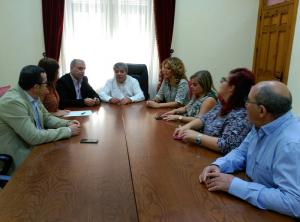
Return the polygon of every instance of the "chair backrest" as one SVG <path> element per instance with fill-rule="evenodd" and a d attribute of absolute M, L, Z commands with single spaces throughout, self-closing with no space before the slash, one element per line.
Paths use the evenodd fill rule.
<path fill-rule="evenodd" d="M 128 67 L 128 75 L 129 75 L 138 80 L 139 83 L 142 91 L 143 91 L 145 98 L 146 101 L 149 97 L 148 82 L 148 73 L 147 66 L 144 64 L 135 64 L 127 63 Z"/>
<path fill-rule="evenodd" d="M 12 164 L 13 160 L 13 159 L 10 155 L 6 154 L 0 154 L 0 175 L 7 175 L 10 168 Z"/>
<path fill-rule="evenodd" d="M 9 155 L 5 154 L 0 154 L 0 187 L 3 188 L 10 178 L 10 176 L 8 176 L 8 173 L 13 162 L 13 158 Z"/>
<path fill-rule="evenodd" d="M 4 86 L 0 87 L 0 97 L 1 97 L 8 91 L 11 86 L 9 85 Z"/>

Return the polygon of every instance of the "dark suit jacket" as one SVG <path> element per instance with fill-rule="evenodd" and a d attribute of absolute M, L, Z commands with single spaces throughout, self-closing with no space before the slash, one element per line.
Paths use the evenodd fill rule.
<path fill-rule="evenodd" d="M 68 73 L 61 77 L 57 82 L 56 86 L 57 92 L 58 92 L 60 97 L 59 108 L 62 109 L 66 107 L 82 107 L 86 106 L 84 103 L 84 99 L 87 98 L 95 98 L 95 97 L 100 99 L 99 96 L 89 84 L 88 82 L 88 78 L 84 75 L 83 80 L 81 86 L 81 91 L 82 99 L 76 99 L 76 93 L 72 78 L 71 79 L 70 73 Z"/>

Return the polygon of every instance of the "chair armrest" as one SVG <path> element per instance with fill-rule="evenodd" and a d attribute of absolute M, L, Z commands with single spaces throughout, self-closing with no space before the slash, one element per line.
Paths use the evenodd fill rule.
<path fill-rule="evenodd" d="M 5 175 L 0 175 L 0 187 L 3 188 L 10 179 L 12 177 Z"/>
<path fill-rule="evenodd" d="M 7 175 L 8 172 L 10 168 L 13 161 L 12 157 L 10 155 L 4 154 L 0 154 L 0 162 L 2 162 L 2 166 L 0 170 L 0 175 Z"/>

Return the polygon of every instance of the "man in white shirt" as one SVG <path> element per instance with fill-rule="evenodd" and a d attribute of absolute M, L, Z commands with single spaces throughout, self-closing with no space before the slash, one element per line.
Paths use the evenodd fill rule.
<path fill-rule="evenodd" d="M 104 87 L 100 90 L 99 94 L 100 98 L 102 101 L 111 103 L 116 104 L 128 104 L 133 102 L 137 102 L 141 101 L 145 99 L 144 95 L 140 87 L 139 83 L 136 79 L 132 77 L 127 75 L 128 71 L 128 66 L 124 63 L 119 62 L 114 65 L 113 68 L 115 74 L 114 78 L 107 81 Z"/>

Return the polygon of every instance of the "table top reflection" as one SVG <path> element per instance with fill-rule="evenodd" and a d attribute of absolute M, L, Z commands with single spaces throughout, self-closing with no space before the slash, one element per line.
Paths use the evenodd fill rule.
<path fill-rule="evenodd" d="M 241 200 L 224 193 L 219 192 L 211 193 L 197 180 L 202 169 L 220 155 L 204 148 L 171 139 L 175 127 L 180 123 L 155 120 L 156 114 L 165 111 L 148 108 L 142 103 L 123 106 L 103 104 L 99 107 L 92 108 L 93 115 L 85 117 L 76 117 L 82 123 L 82 131 L 80 135 L 69 139 L 41 145 L 34 148 L 29 156 L 15 174 L 12 179 L 0 193 L 0 221 L 146 221 L 267 221 L 294 221 L 294 219 L 274 212 L 260 210 Z M 90 138 L 99 140 L 98 144 L 80 144 L 81 138 Z"/>

